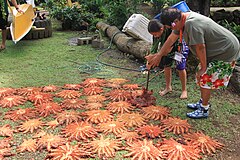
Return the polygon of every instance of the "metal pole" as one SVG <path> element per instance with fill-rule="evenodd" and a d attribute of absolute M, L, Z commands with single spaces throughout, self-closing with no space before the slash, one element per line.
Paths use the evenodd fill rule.
<path fill-rule="evenodd" d="M 151 70 L 147 70 L 147 79 L 146 90 L 148 90 L 149 83 L 150 71 Z"/>

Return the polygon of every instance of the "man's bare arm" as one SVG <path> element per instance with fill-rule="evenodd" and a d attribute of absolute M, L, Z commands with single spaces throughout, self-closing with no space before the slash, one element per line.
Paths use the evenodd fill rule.
<path fill-rule="evenodd" d="M 206 48 L 205 44 L 198 44 L 196 45 L 195 46 L 196 54 L 200 62 L 200 66 L 201 66 L 200 70 L 197 72 L 196 73 L 196 77 L 199 82 L 200 82 L 200 77 L 206 72 L 207 66 L 207 59 L 206 52 Z"/>
<path fill-rule="evenodd" d="M 17 4 L 16 0 L 11 0 L 12 3 L 16 9 L 18 8 L 18 4 Z"/>
<path fill-rule="evenodd" d="M 171 52 L 173 44 L 176 42 L 179 36 L 180 35 L 178 35 L 173 32 L 172 32 L 167 39 L 163 45 L 160 50 L 157 54 L 162 55 L 160 56 L 164 56 L 166 55 L 170 52 Z"/>
<path fill-rule="evenodd" d="M 147 61 L 147 68 L 150 69 L 154 67 L 158 66 L 161 60 L 162 56 L 166 55 L 170 52 L 171 52 L 173 44 L 175 43 L 178 38 L 178 35 L 177 35 L 172 32 L 169 36 L 168 38 L 163 45 L 159 52 L 160 53 L 154 54 L 152 54 L 145 57 Z"/>
<path fill-rule="evenodd" d="M 201 66 L 201 70 L 205 71 L 207 68 L 207 62 L 206 53 L 206 49 L 205 44 L 199 44 L 195 45 L 196 52 L 196 56 L 197 56 L 200 62 Z"/>

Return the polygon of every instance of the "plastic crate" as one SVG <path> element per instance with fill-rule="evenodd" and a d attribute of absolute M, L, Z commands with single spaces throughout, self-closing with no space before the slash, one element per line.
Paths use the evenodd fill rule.
<path fill-rule="evenodd" d="M 132 37 L 137 39 L 141 39 L 150 43 L 152 43 L 152 36 L 148 31 L 148 27 L 149 19 L 140 14 L 133 14 L 128 20 L 125 24 L 122 30 L 122 31 L 127 33 L 132 36 Z"/>
<path fill-rule="evenodd" d="M 171 8 L 175 8 L 182 11 L 183 12 L 189 12 L 190 10 L 188 6 L 185 1 L 181 1 L 176 4 L 172 6 L 171 7 Z M 160 20 L 161 13 L 157 14 L 154 18 L 155 19 L 159 19 Z"/>

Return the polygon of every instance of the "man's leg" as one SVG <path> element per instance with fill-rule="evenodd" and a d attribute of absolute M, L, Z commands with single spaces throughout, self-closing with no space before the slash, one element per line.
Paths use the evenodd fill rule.
<path fill-rule="evenodd" d="M 197 83 L 201 88 L 200 87 L 201 95 L 201 99 L 198 103 L 194 104 L 190 104 L 186 105 L 190 108 L 194 109 L 198 109 L 193 112 L 189 113 L 187 113 L 187 117 L 194 118 L 207 118 L 209 113 L 209 108 L 211 107 L 210 102 L 209 104 L 211 94 L 211 90 L 216 89 L 226 88 L 228 84 L 234 68 L 235 66 L 235 61 L 231 62 L 215 61 L 209 63 L 206 72 L 200 77 L 200 81 L 197 81 Z M 213 70 L 211 69 L 217 70 L 214 73 L 210 72 L 212 74 L 208 74 L 208 70 Z"/>
<path fill-rule="evenodd" d="M 172 71 L 171 67 L 165 67 L 164 70 L 164 74 L 165 78 L 166 86 L 164 90 L 159 92 L 160 95 L 163 96 L 168 93 L 172 91 L 171 81 L 172 79 Z"/>
<path fill-rule="evenodd" d="M 200 87 L 202 102 L 202 106 L 205 107 L 203 106 L 208 106 L 209 104 L 210 97 L 211 93 L 211 90 L 209 89 L 207 89 Z"/>
<path fill-rule="evenodd" d="M 2 50 L 6 48 L 6 41 L 7 35 L 7 31 L 8 30 L 4 29 L 2 31 L 2 43 L 0 47 L 1 51 Z"/>
<path fill-rule="evenodd" d="M 202 88 L 202 87 L 200 88 L 201 94 L 201 101 L 203 102 L 198 104 L 200 105 L 196 105 L 197 109 L 198 110 L 192 111 L 194 112 L 187 113 L 187 116 L 190 118 L 207 118 L 209 114 L 209 109 L 211 105 L 209 103 L 211 91 L 211 89 Z"/>
<path fill-rule="evenodd" d="M 187 82 L 187 76 L 186 69 L 182 70 L 178 70 L 180 79 L 182 86 L 182 92 L 180 98 L 182 99 L 186 99 L 187 97 L 187 90 L 186 86 Z"/>

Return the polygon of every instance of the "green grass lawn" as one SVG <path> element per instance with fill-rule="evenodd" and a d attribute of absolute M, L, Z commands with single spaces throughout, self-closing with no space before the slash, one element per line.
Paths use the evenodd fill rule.
<path fill-rule="evenodd" d="M 53 84 L 53 85 L 62 86 L 67 83 L 79 83 L 83 81 L 83 79 L 91 77 L 110 78 L 128 78 L 132 83 L 136 83 L 145 85 L 146 76 L 139 72 L 134 72 L 111 67 L 96 63 L 96 57 L 103 51 L 92 48 L 90 45 L 75 46 L 69 45 L 68 41 L 70 38 L 80 36 L 79 32 L 61 31 L 54 30 L 52 37 L 43 39 L 33 40 L 23 40 L 14 45 L 9 39 L 7 42 L 7 49 L 0 52 L 0 88 L 5 87 L 21 88 L 22 87 L 38 87 Z M 233 142 L 234 135 L 240 131 L 240 121 L 239 123 L 240 109 L 239 96 L 231 92 L 230 89 L 225 89 L 227 90 L 214 92 L 211 101 L 212 107 L 210 111 L 210 115 L 209 119 L 195 120 L 188 119 L 189 123 L 193 126 L 193 130 L 199 130 L 227 145 L 227 148 L 232 148 L 229 142 Z M 179 79 L 174 72 L 173 77 L 173 92 L 163 97 L 158 96 L 158 91 L 164 88 L 164 78 L 163 73 L 155 77 L 149 84 L 149 89 L 154 90 L 154 95 L 157 99 L 157 105 L 169 107 L 172 115 L 183 119 L 187 119 L 186 112 L 192 111 L 186 108 L 186 104 L 190 102 L 198 102 L 200 93 L 198 87 L 195 85 L 193 73 L 188 75 L 188 100 L 180 100 L 181 87 Z M 43 160 L 47 153 L 44 151 L 39 151 L 32 153 L 24 152 L 10 158 L 11 160 L 20 159 L 24 160 L 24 157 L 33 158 L 36 160 Z M 102 55 L 102 60 L 116 65 L 127 66 L 130 62 L 125 55 L 125 59 L 111 59 L 111 56 Z M 15 135 L 18 144 L 22 143 L 22 139 L 29 137 L 31 134 L 22 134 L 20 133 Z M 1 115 L 0 122 L 0 126 L 10 123 L 13 127 L 17 125 L 11 121 L 7 120 L 5 121 Z M 93 66 L 96 65 L 96 71 L 87 73 L 82 71 L 87 68 Z M 116 159 L 122 159 L 121 155 L 127 153 L 123 151 L 117 153 Z M 3 108 L 5 109 L 1 109 L 2 114 L 10 109 Z M 32 105 L 29 101 L 24 107 L 29 107 Z M 106 44 L 110 43 L 106 39 Z M 152 78 L 156 74 L 151 74 Z M 215 157 L 218 157 L 219 151 Z M 212 159 L 208 157 L 203 159 Z M 228 152 L 226 149 L 223 153 Z"/>
<path fill-rule="evenodd" d="M 56 84 L 61 85 L 65 83 L 72 83 L 81 80 L 81 76 L 76 68 L 79 67 L 73 61 L 78 63 L 83 64 L 90 61 L 94 59 L 98 52 L 88 46 L 72 46 L 68 45 L 68 38 L 79 35 L 75 32 L 54 32 L 53 37 L 45 39 L 41 39 L 29 41 L 20 41 L 15 45 L 9 40 L 7 44 L 7 49 L 1 52 L 1 86 L 23 87 L 26 86 L 39 86 L 49 84 Z"/>

